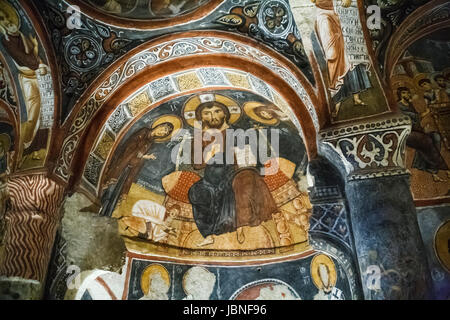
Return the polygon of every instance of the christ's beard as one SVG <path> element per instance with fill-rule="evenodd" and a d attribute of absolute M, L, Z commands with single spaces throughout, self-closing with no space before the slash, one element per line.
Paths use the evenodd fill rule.
<path fill-rule="evenodd" d="M 216 129 L 220 129 L 223 125 L 225 121 L 224 119 L 220 119 L 208 121 L 207 120 L 206 124 L 208 128 Z"/>

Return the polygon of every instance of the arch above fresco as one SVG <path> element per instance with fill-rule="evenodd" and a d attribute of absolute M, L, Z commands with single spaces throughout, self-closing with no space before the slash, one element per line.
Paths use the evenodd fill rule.
<path fill-rule="evenodd" d="M 325 123 L 326 111 L 320 110 L 326 106 L 321 105 L 315 91 L 310 83 L 294 65 L 284 57 L 246 37 L 233 35 L 226 32 L 202 32 L 198 31 L 163 37 L 140 46 L 112 65 L 87 91 L 75 107 L 65 126 L 67 133 L 61 142 L 61 151 L 56 161 L 55 174 L 65 181 L 69 180 L 74 164 L 81 161 L 73 161 L 75 156 L 79 159 L 84 156 L 82 152 L 77 152 L 81 139 L 92 139 L 92 133 L 83 135 L 89 127 L 95 128 L 101 123 L 128 97 L 130 92 L 134 92 L 141 87 L 143 83 L 149 83 L 176 73 L 195 68 L 206 68 L 223 67 L 246 73 L 265 82 L 281 96 L 291 108 L 301 124 L 309 156 L 314 156 L 316 152 L 316 133 L 321 123 Z M 175 85 L 173 91 L 181 92 Z"/>

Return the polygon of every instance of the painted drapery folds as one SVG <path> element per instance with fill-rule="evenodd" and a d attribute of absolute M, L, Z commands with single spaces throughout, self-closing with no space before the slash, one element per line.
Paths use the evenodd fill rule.
<path fill-rule="evenodd" d="M 245 91 L 223 90 L 196 93 L 171 100 L 146 113 L 133 124 L 109 157 L 102 176 L 102 214 L 119 219 L 119 228 L 129 250 L 150 253 L 155 250 L 171 255 L 180 255 L 194 258 L 205 257 L 209 259 L 242 256 L 274 255 L 281 252 L 298 252 L 308 248 L 306 224 L 311 211 L 306 185 L 306 151 L 297 129 L 284 111 L 265 98 Z M 236 137 L 241 131 L 244 144 L 239 145 Z"/>
<path fill-rule="evenodd" d="M 330 107 L 331 121 L 337 123 L 346 120 L 361 118 L 385 112 L 388 108 L 371 62 L 369 56 L 356 2 L 349 0 L 338 1 L 328 0 L 292 0 L 290 2 L 295 19 L 306 49 L 313 52 L 317 59 L 323 76 Z"/>

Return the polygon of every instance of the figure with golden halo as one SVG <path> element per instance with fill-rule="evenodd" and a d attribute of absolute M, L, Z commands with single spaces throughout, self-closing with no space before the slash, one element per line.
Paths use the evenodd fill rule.
<path fill-rule="evenodd" d="M 47 135 L 43 133 L 38 133 L 40 122 L 41 102 L 38 78 L 38 74 L 42 76 L 47 74 L 47 67 L 39 55 L 39 48 L 37 39 L 30 34 L 25 36 L 20 30 L 20 19 L 18 14 L 14 8 L 4 0 L 0 0 L 0 31 L 3 35 L 1 42 L 4 48 L 13 60 L 19 72 L 18 76 L 25 102 L 26 110 L 26 121 L 22 121 L 20 138 L 22 153 L 26 148 L 28 153 L 32 153 L 32 160 L 40 160 L 38 152 L 47 141 Z"/>
<path fill-rule="evenodd" d="M 311 274 L 313 282 L 320 291 L 314 296 L 314 300 L 343 300 L 344 298 L 342 291 L 340 289 L 336 288 L 337 276 L 336 268 L 332 259 L 326 255 L 322 254 L 317 254 L 313 259 L 311 263 Z"/>
<path fill-rule="evenodd" d="M 291 133 L 298 131 L 290 120 L 288 116 L 272 103 L 267 104 L 254 101 L 250 101 L 245 103 L 243 108 L 254 128 L 259 131 L 259 139 L 263 139 L 267 144 L 267 150 L 271 150 L 269 160 L 264 164 L 266 168 L 276 168 L 276 171 L 268 169 L 265 173 L 264 180 L 270 191 L 274 200 L 278 207 L 284 205 L 293 200 L 294 210 L 281 210 L 273 215 L 273 219 L 277 226 L 277 230 L 287 230 L 286 225 L 287 222 L 292 222 L 298 225 L 307 233 L 309 229 L 309 215 L 302 211 L 311 208 L 308 194 L 299 190 L 297 182 L 292 178 L 297 169 L 303 170 L 307 162 L 306 150 L 300 135 Z M 292 238 L 289 232 L 279 232 L 280 244 L 286 246 L 292 243 Z M 272 129 L 276 129 L 278 138 L 274 140 Z M 278 142 L 276 148 L 271 144 Z"/>
<path fill-rule="evenodd" d="M 194 130 L 201 130 L 203 135 L 209 133 L 213 136 L 220 136 L 219 143 L 216 139 L 210 140 L 202 139 L 201 154 L 201 163 L 196 163 L 194 147 L 194 170 L 204 170 L 203 178 L 194 184 L 189 191 L 189 199 L 192 205 L 194 219 L 198 229 L 204 239 L 196 245 L 200 246 L 206 246 L 214 243 L 214 236 L 236 231 L 238 243 L 242 243 L 246 240 L 243 230 L 243 226 L 259 226 L 262 222 L 272 219 L 272 214 L 277 211 L 277 207 L 263 178 L 255 168 L 247 167 L 239 167 L 235 158 L 233 164 L 227 164 L 225 160 L 226 133 L 227 129 L 233 129 L 232 124 L 239 119 L 241 110 L 239 106 L 230 98 L 217 94 L 203 94 L 194 97 L 187 101 L 183 111 L 187 122 L 193 126 L 200 125 Z M 215 161 L 220 158 L 224 161 Z"/>
<path fill-rule="evenodd" d="M 102 189 L 107 189 L 102 197 L 102 205 L 101 214 L 110 216 L 116 205 L 120 197 L 125 200 L 132 184 L 141 170 L 146 160 L 156 160 L 155 154 L 148 154 L 153 144 L 167 141 L 182 128 L 182 121 L 179 117 L 172 115 L 164 115 L 155 120 L 151 127 L 145 127 L 138 130 L 127 139 L 123 148 L 114 154 L 105 172 L 105 179 L 106 183 Z"/>
<path fill-rule="evenodd" d="M 413 161 L 412 168 L 414 168 L 431 173 L 435 182 L 446 182 L 438 176 L 438 170 L 445 170 L 450 179 L 450 171 L 445 161 L 440 152 L 440 141 L 438 141 L 438 145 L 436 145 L 436 139 L 433 139 L 433 133 L 426 133 L 421 124 L 421 117 L 412 103 L 412 96 L 411 89 L 404 84 L 397 87 L 396 91 L 399 110 L 404 114 L 410 117 L 412 124 L 412 130 L 406 141 L 406 145 L 416 150 Z"/>
<path fill-rule="evenodd" d="M 336 118 L 339 112 L 342 102 L 349 97 L 353 96 L 354 105 L 366 106 L 360 97 L 360 93 L 372 87 L 365 64 L 352 65 L 349 61 L 346 53 L 345 46 L 344 37 L 339 17 L 334 9 L 333 0 L 311 0 L 316 6 L 317 10 L 315 26 L 315 30 L 326 60 L 328 72 L 329 89 L 331 90 L 332 99 L 335 104 L 335 109 L 332 113 L 332 117 Z M 341 5 L 346 8 L 351 5 L 352 0 L 341 0 Z"/>
<path fill-rule="evenodd" d="M 141 288 L 144 294 L 145 295 L 138 300 L 169 300 L 168 296 L 168 292 L 170 287 L 170 278 L 169 273 L 165 267 L 159 264 L 152 264 L 143 271 L 141 278 Z"/>

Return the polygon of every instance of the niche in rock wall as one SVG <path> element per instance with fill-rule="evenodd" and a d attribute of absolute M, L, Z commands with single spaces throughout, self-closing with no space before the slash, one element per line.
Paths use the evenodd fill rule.
<path fill-rule="evenodd" d="M 308 239 L 309 218 L 312 210 L 307 190 L 306 179 L 307 158 L 304 144 L 298 130 L 287 111 L 263 97 L 246 91 L 216 90 L 182 96 L 162 104 L 139 117 L 125 129 L 119 115 L 107 124 L 108 139 L 101 138 L 91 154 L 83 177 L 88 184 L 102 186 L 102 214 L 118 219 L 120 232 L 129 251 L 145 254 L 157 254 L 174 257 L 186 257 L 196 260 L 223 260 L 271 258 L 310 250 Z M 122 117 L 128 118 L 134 105 L 132 100 L 120 108 Z"/>

